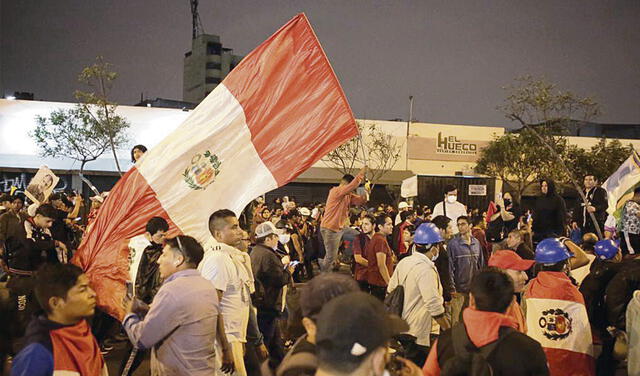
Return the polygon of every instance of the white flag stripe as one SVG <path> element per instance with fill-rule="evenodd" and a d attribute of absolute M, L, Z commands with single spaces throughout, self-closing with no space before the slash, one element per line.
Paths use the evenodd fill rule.
<path fill-rule="evenodd" d="M 612 215 L 617 209 L 618 202 L 628 190 L 640 182 L 640 168 L 635 152 L 633 152 L 631 156 L 604 182 L 602 186 L 608 193 L 608 207 L 607 212 Z"/>
<path fill-rule="evenodd" d="M 203 243 L 209 238 L 208 219 L 212 212 L 219 209 L 231 209 L 237 214 L 254 198 L 267 191 L 277 188 L 277 183 L 260 158 L 251 140 L 251 136 L 241 105 L 222 83 L 197 107 L 189 118 L 161 143 L 148 152 L 138 169 L 152 189 L 156 192 L 157 198 L 174 223 L 180 228 L 183 233 L 194 237 Z M 196 189 L 185 181 L 184 171 L 190 169 L 198 162 L 194 159 L 199 152 L 201 156 L 208 151 L 216 156 L 220 162 L 219 171 L 213 182 L 204 189 Z"/>
<path fill-rule="evenodd" d="M 543 348 L 551 348 L 562 349 L 589 355 L 593 355 L 593 351 L 591 331 L 585 306 L 579 303 L 565 300 L 532 298 L 526 299 L 527 334 L 541 344 Z M 549 315 L 542 312 L 559 309 L 566 313 L 570 321 L 571 328 L 568 336 L 554 339 L 548 337 L 555 334 L 544 325 L 549 323 Z"/>

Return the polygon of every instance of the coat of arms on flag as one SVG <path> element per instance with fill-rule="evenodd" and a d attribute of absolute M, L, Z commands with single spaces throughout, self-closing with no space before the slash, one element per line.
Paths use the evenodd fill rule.
<path fill-rule="evenodd" d="M 209 185 L 214 182 L 216 177 L 220 171 L 221 162 L 216 155 L 207 150 L 203 154 L 197 153 L 191 160 L 191 165 L 184 170 L 183 175 L 184 180 L 191 189 L 198 190 L 204 189 Z"/>
<path fill-rule="evenodd" d="M 552 340 L 559 340 L 568 337 L 572 330 L 572 320 L 568 313 L 559 308 L 554 309 L 544 310 L 539 320 L 539 324 L 543 331 L 544 336 Z"/>

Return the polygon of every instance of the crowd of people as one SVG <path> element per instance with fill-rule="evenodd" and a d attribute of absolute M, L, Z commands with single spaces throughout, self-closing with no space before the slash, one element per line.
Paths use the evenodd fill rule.
<path fill-rule="evenodd" d="M 508 191 L 485 209 L 470 209 L 458 200 L 458 187 L 446 186 L 434 208 L 407 203 L 371 205 L 366 166 L 356 176 L 346 175 L 329 192 L 326 203 L 298 203 L 294 197 L 277 198 L 268 203 L 260 196 L 240 214 L 223 208 L 212 213 L 207 224 L 211 237 L 202 243 L 187 234 L 169 237 L 171 229 L 167 218 L 151 217 L 140 235 L 129 240 L 129 282 L 122 321 L 115 320 L 96 307 L 96 295 L 82 270 L 69 262 L 108 194 L 96 195 L 84 220 L 82 196 L 57 193 L 38 206 L 28 205 L 20 194 L 0 196 L 0 248 L 3 274 L 0 351 L 15 375 L 50 375 L 57 374 L 104 375 L 115 343 L 125 344 L 123 354 L 110 371 L 132 376 L 145 362 L 153 375 L 486 375 L 612 375 L 626 367 L 629 375 L 640 375 L 639 323 L 640 297 L 640 259 L 635 259 L 640 235 L 640 188 L 624 206 L 618 225 L 608 219 L 606 193 L 591 174 L 583 179 L 587 203 L 569 210 L 551 180 L 542 180 L 536 204 L 526 211 Z M 139 145 L 131 152 L 134 162 L 147 150 Z"/>

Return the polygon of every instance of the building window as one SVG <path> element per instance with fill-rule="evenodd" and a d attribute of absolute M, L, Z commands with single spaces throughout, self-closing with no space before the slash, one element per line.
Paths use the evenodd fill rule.
<path fill-rule="evenodd" d="M 222 46 L 220 43 L 216 43 L 211 42 L 207 43 L 207 55 L 220 55 L 221 53 Z"/>
<path fill-rule="evenodd" d="M 215 77 L 206 77 L 205 79 L 205 83 L 210 84 L 219 84 L 221 82 L 219 78 Z"/>
<path fill-rule="evenodd" d="M 219 63 L 211 62 L 207 62 L 206 65 L 206 69 L 216 69 L 220 70 L 221 68 L 221 64 Z"/>

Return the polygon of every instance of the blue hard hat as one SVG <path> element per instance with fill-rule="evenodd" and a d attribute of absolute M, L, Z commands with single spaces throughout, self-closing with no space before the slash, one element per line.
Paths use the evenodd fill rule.
<path fill-rule="evenodd" d="M 535 259 L 536 263 L 543 264 L 554 264 L 567 259 L 571 258 L 573 255 L 563 243 L 559 239 L 555 238 L 549 238 L 541 241 L 537 246 L 535 252 Z"/>
<path fill-rule="evenodd" d="M 438 228 L 435 224 L 431 223 L 423 223 L 416 229 L 414 237 L 414 243 L 421 245 L 426 245 L 438 243 L 443 241 L 443 239 Z"/>
<path fill-rule="evenodd" d="M 594 247 L 594 250 L 599 259 L 605 260 L 613 258 L 618 252 L 619 247 L 619 243 L 609 239 L 607 240 L 601 240 L 596 243 Z"/>

